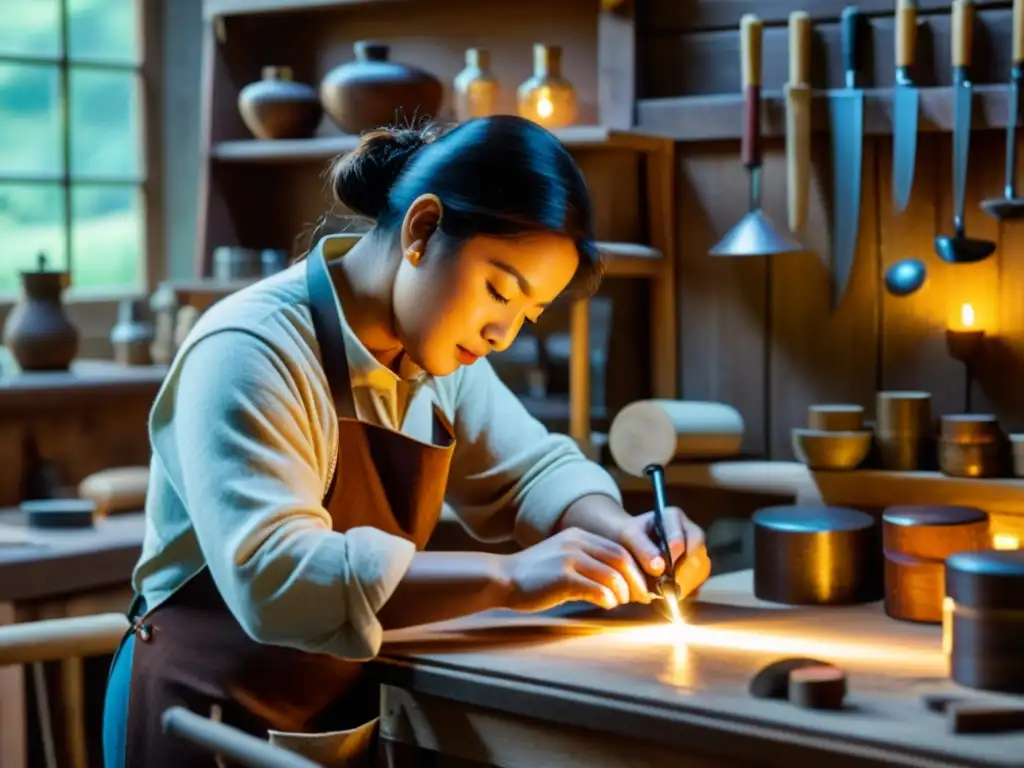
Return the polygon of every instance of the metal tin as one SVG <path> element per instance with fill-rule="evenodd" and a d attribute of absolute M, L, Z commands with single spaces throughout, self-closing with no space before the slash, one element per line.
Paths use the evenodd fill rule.
<path fill-rule="evenodd" d="M 754 535 L 754 591 L 757 599 L 793 605 L 836 605 L 872 602 L 883 597 L 878 525 L 872 516 L 856 510 L 838 507 L 779 506 L 761 509 L 753 515 Z"/>
<path fill-rule="evenodd" d="M 946 598 L 943 620 L 943 645 L 949 655 L 951 678 L 959 684 L 973 688 L 1010 693 L 1024 693 L 1024 550 L 984 550 L 954 554 L 946 560 Z"/>
<path fill-rule="evenodd" d="M 941 435 L 938 447 L 939 469 L 948 476 L 971 478 L 986 477 L 996 477 L 1002 474 L 1004 454 L 1002 437 L 997 420 L 993 415 L 960 414 L 943 416 L 941 420 Z"/>

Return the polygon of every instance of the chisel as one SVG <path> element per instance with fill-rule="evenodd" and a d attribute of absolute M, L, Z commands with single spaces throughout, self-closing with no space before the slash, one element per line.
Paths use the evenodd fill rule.
<path fill-rule="evenodd" d="M 789 81 L 785 87 L 786 105 L 786 146 L 788 213 L 788 227 L 794 233 L 802 229 L 807 213 L 811 167 L 811 122 L 812 90 L 810 84 L 811 23 L 809 14 L 804 11 L 793 11 L 789 17 Z"/>
<path fill-rule="evenodd" d="M 893 147 L 893 190 L 896 209 L 902 213 L 909 201 L 915 172 L 919 106 L 919 91 L 913 81 L 912 71 L 916 45 L 917 8 L 915 0 L 897 0 L 895 41 L 896 51 L 896 82 L 893 107 L 894 116 Z"/>

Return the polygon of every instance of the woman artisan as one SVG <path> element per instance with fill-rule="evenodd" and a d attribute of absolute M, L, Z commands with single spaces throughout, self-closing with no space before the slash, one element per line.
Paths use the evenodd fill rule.
<path fill-rule="evenodd" d="M 563 435 L 550 434 L 497 378 L 485 355 L 508 348 L 525 322 L 534 322 L 565 289 L 593 288 L 600 272 L 585 181 L 568 152 L 550 132 L 522 118 L 505 116 L 475 120 L 440 135 L 407 130 L 373 132 L 331 170 L 334 195 L 346 207 L 375 221 L 368 234 L 324 236 L 301 262 L 218 303 L 203 316 L 181 348 L 152 409 L 150 431 L 153 450 L 144 549 L 133 576 L 132 626 L 115 658 L 108 686 L 104 731 L 106 766 L 203 766 L 213 760 L 161 734 L 162 711 L 177 704 L 266 738 L 268 731 L 311 732 L 355 728 L 351 744 L 364 744 L 378 711 L 375 691 L 358 664 L 378 654 L 384 629 L 427 623 L 498 607 L 534 612 L 577 599 L 605 607 L 651 599 L 645 574 L 657 576 L 667 568 L 652 537 L 652 515 L 627 515 L 613 479 Z M 423 551 L 446 500 L 477 539 L 493 541 L 514 537 L 524 548 L 512 555 Z M 665 520 L 674 558 L 691 547 L 674 576 L 686 595 L 710 572 L 702 533 L 675 507 Z"/>

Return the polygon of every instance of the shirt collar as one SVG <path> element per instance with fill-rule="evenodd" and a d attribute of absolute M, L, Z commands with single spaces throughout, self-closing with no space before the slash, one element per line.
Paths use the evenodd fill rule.
<path fill-rule="evenodd" d="M 353 387 L 364 386 L 379 390 L 393 390 L 400 381 L 423 382 L 427 377 L 426 372 L 414 363 L 403 353 L 399 362 L 398 374 L 379 362 L 365 346 L 352 330 L 347 321 L 336 291 L 332 291 L 340 321 Z M 323 237 L 313 249 L 320 250 L 328 263 L 345 255 L 362 238 L 360 234 L 343 233 Z"/>

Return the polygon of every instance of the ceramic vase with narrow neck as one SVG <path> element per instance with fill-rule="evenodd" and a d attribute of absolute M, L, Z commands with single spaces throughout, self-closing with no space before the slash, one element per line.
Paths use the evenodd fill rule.
<path fill-rule="evenodd" d="M 484 49 L 471 48 L 466 51 L 466 66 L 454 79 L 453 86 L 456 118 L 461 122 L 476 118 L 486 117 L 496 113 L 499 84 L 490 70 L 490 52 Z"/>
<path fill-rule="evenodd" d="M 37 271 L 22 271 L 22 294 L 9 315 L 4 326 L 3 342 L 22 369 L 28 371 L 67 370 L 78 351 L 79 333 L 66 315 L 61 296 L 71 277 L 66 271 L 55 271 L 47 269 L 47 257 L 43 254 L 39 254 Z"/>
<path fill-rule="evenodd" d="M 444 89 L 436 77 L 417 67 L 389 60 L 390 47 L 382 43 L 361 41 L 354 44 L 355 60 L 342 64 L 327 73 L 320 85 L 320 98 L 326 112 L 342 131 L 353 134 L 386 126 L 403 125 L 413 121 L 437 118 Z"/>
<path fill-rule="evenodd" d="M 531 120 L 549 129 L 558 129 L 570 125 L 576 120 L 577 108 L 574 88 L 562 75 L 561 67 L 562 55 L 562 47 L 538 44 L 534 45 L 534 74 L 521 84 L 517 92 L 518 110 L 520 116 Z"/>
<path fill-rule="evenodd" d="M 295 82 L 292 69 L 286 66 L 267 66 L 262 69 L 261 79 L 243 87 L 238 96 L 238 108 L 244 122 L 256 138 L 267 140 L 308 138 L 313 135 L 322 117 L 323 112 L 316 89 L 307 84 Z"/>

